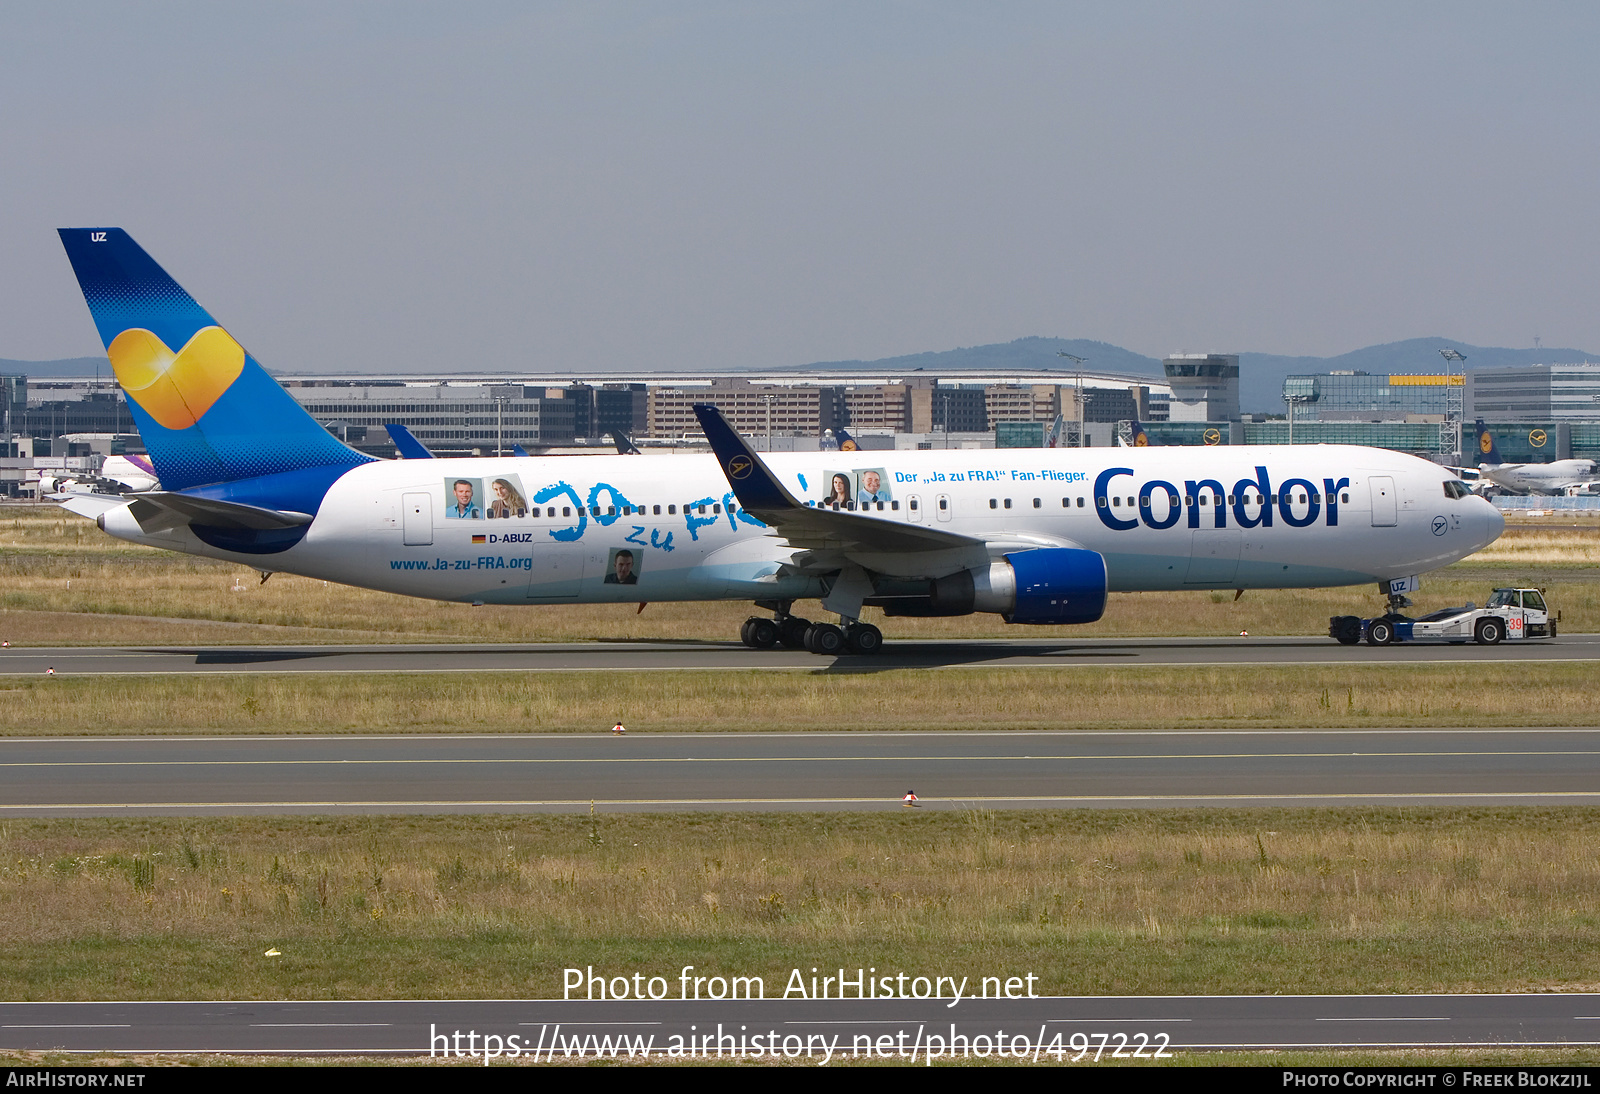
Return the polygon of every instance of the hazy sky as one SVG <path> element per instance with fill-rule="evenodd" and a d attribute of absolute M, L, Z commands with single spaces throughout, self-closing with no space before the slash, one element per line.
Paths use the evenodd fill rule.
<path fill-rule="evenodd" d="M 53 228 L 121 225 L 273 369 L 737 367 L 876 357 L 1045 335 L 1101 339 L 1155 356 L 1180 349 L 1325 354 L 1426 334 L 1486 345 L 1600 347 L 1600 133 L 1600 5 L 1568 3 L 869 4 L 849 3 L 0 4 L 0 357 L 43 359 L 102 351 Z"/>

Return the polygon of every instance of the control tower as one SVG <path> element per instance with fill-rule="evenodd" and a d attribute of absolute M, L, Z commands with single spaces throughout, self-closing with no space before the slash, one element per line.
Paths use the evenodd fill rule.
<path fill-rule="evenodd" d="M 1171 389 L 1170 414 L 1169 420 L 1173 422 L 1211 422 L 1238 421 L 1240 417 L 1239 374 L 1239 355 L 1211 354 L 1177 354 L 1165 358 L 1163 362 L 1166 379 Z"/>

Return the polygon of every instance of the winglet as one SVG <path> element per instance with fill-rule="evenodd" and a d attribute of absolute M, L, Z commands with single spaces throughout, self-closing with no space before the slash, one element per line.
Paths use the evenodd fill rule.
<path fill-rule="evenodd" d="M 412 435 L 406 427 L 397 423 L 389 423 L 384 426 L 400 455 L 403 459 L 434 459 L 433 453 Z"/>
<path fill-rule="evenodd" d="M 715 406 L 707 404 L 694 404 L 693 409 L 718 461 L 742 507 L 755 512 L 803 508 L 802 504 L 788 491 L 749 445 L 731 426 Z"/>

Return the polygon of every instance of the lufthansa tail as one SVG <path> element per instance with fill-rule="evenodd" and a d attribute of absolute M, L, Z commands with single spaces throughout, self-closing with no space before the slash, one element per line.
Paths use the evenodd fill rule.
<path fill-rule="evenodd" d="M 1492 467 L 1502 465 L 1504 461 L 1497 449 L 1494 439 L 1481 418 L 1476 421 L 1477 445 L 1480 458 L 1480 467 Z"/>
<path fill-rule="evenodd" d="M 239 489 L 197 490 L 259 505 L 285 506 L 313 513 L 328 485 L 346 470 L 372 459 L 342 444 L 310 416 L 216 321 L 120 228 L 60 229 L 59 233 L 132 414 L 164 488 L 172 492 L 239 484 Z"/>

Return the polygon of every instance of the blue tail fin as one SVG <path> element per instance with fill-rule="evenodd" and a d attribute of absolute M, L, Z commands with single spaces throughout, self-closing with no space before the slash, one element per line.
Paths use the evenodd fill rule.
<path fill-rule="evenodd" d="M 60 235 L 133 416 L 164 488 L 178 490 L 306 470 L 354 467 L 371 459 L 341 443 L 316 422 L 241 346 L 121 229 L 60 229 Z"/>
<path fill-rule="evenodd" d="M 406 427 L 397 423 L 389 423 L 384 426 L 395 444 L 401 459 L 434 459 L 433 453 L 412 435 Z"/>
<path fill-rule="evenodd" d="M 1480 465 L 1496 466 L 1504 462 L 1491 435 L 1481 418 L 1476 421 L 1477 443 Z"/>
<path fill-rule="evenodd" d="M 1152 443 L 1141 422 L 1136 419 L 1131 421 L 1130 425 L 1131 447 L 1147 447 Z"/>

